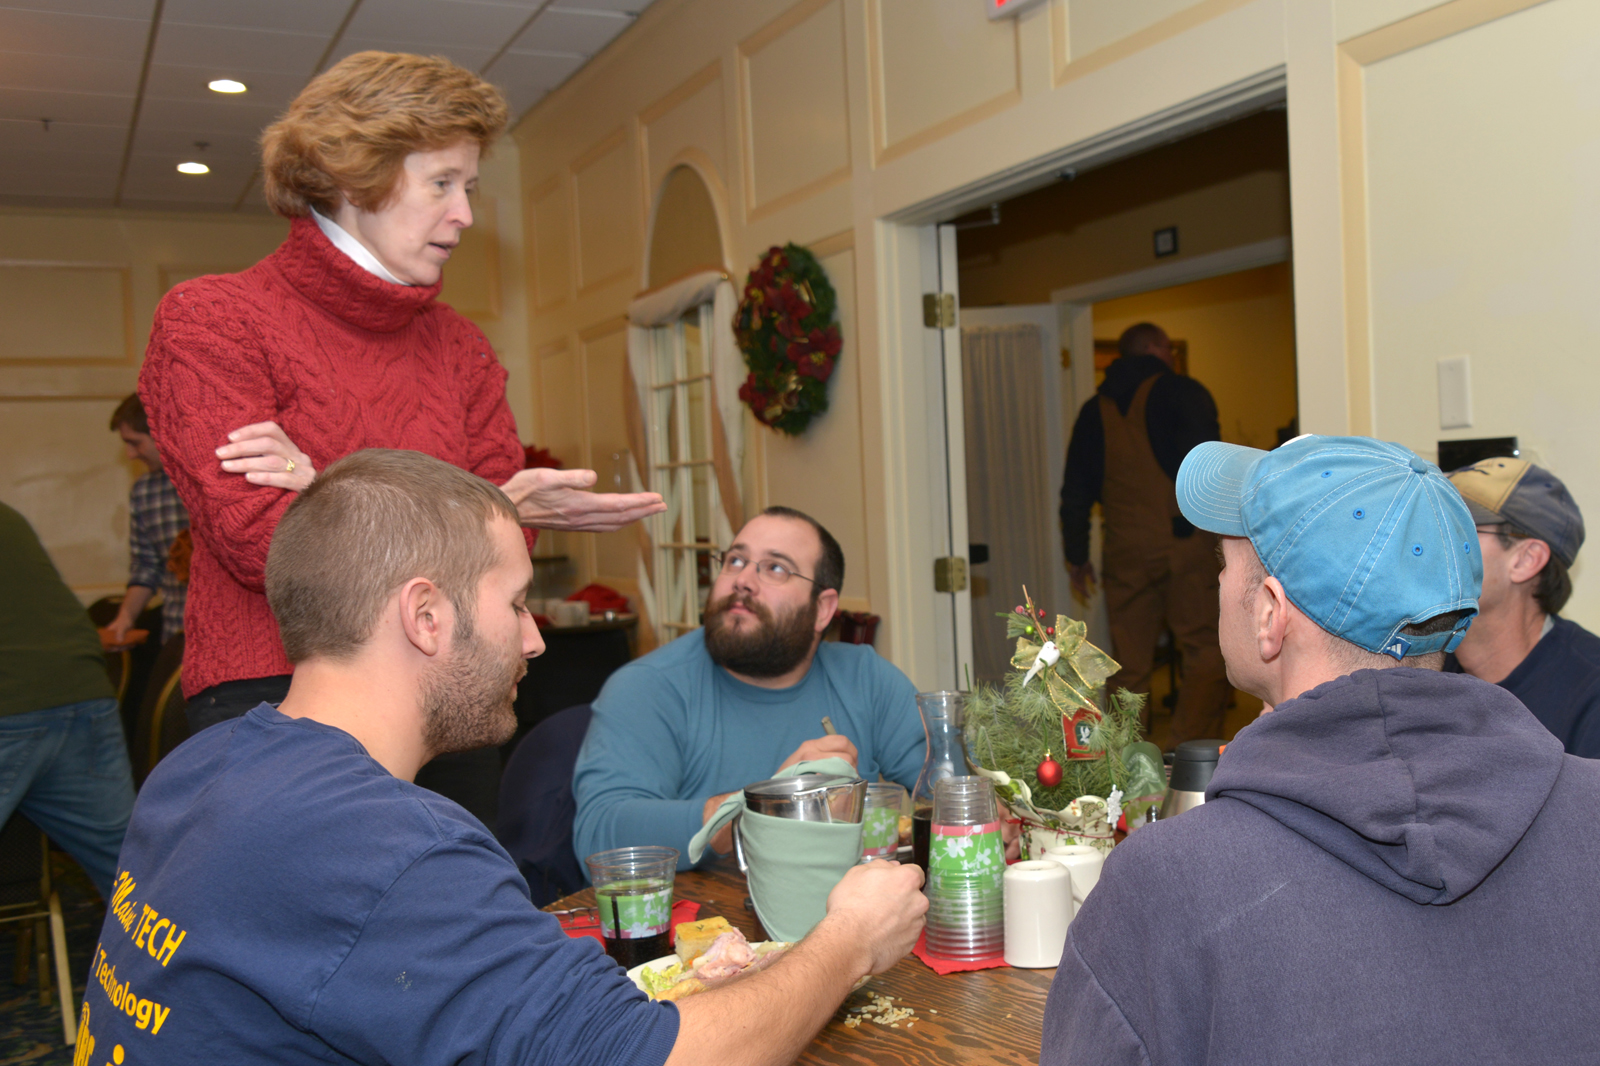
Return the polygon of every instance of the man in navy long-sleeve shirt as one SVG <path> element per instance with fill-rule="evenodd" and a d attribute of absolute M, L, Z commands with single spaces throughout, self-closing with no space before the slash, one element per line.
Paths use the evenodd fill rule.
<path fill-rule="evenodd" d="M 1600 759 L 1600 639 L 1573 621 L 1558 616 L 1573 591 L 1569 570 L 1585 537 L 1582 515 L 1564 484 L 1549 471 L 1518 458 L 1496 456 L 1456 471 L 1449 476 L 1473 514 L 1483 555 L 1485 576 L 1479 615 L 1457 653 L 1447 661 L 1446 670 L 1466 672 L 1510 691 L 1560 740 L 1568 754 Z"/>
<path fill-rule="evenodd" d="M 1119 358 L 1111 364 L 1097 395 L 1083 405 L 1071 437 L 1061 495 L 1061 529 L 1074 592 L 1082 601 L 1090 597 L 1096 574 L 1089 558 L 1090 513 L 1096 502 L 1102 505 L 1104 521 L 1103 578 L 1114 653 L 1122 668 L 1109 687 L 1148 693 L 1156 642 L 1164 626 L 1171 628 L 1183 655 L 1184 680 L 1175 712 L 1172 743 L 1221 733 L 1223 709 L 1230 694 L 1217 645 L 1215 537 L 1195 529 L 1178 510 L 1173 486 L 1180 465 L 1193 446 L 1220 438 L 1216 407 L 1205 385 L 1172 370 L 1173 348 L 1163 329 L 1143 322 L 1126 330 L 1119 341 Z"/>

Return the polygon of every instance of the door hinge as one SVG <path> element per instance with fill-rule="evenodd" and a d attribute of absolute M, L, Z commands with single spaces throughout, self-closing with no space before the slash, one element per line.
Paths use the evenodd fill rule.
<path fill-rule="evenodd" d="M 935 591 L 943 593 L 956 593 L 967 590 L 968 585 L 968 564 L 965 558 L 957 556 L 937 558 L 934 562 L 934 575 Z"/>
<path fill-rule="evenodd" d="M 924 323 L 927 328 L 940 329 L 956 328 L 957 323 L 957 311 L 955 293 L 928 293 L 923 296 Z"/>

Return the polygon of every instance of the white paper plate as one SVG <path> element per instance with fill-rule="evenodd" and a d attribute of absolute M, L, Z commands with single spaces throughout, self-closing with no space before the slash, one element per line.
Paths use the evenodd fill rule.
<path fill-rule="evenodd" d="M 662 971 L 679 961 L 677 954 L 672 954 L 635 966 L 627 971 L 627 977 L 642 991 L 648 992 L 642 980 L 641 974 L 647 968 L 656 971 Z M 773 945 L 787 947 L 787 943 L 767 941 L 763 942 L 752 942 L 750 946 L 752 950 L 758 950 Z"/>

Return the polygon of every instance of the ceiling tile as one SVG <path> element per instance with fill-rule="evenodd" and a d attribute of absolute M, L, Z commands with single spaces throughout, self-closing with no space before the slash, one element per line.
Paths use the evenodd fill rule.
<path fill-rule="evenodd" d="M 47 12 L 54 14 L 83 15 L 124 18 L 135 18 L 147 21 L 153 14 L 156 0 L 2 0 L 0 7 L 25 10 Z M 167 11 L 171 11 L 171 0 L 169 0 Z"/>
<path fill-rule="evenodd" d="M 123 189 L 124 197 L 182 200 L 187 199 L 199 202 L 231 204 L 252 173 L 253 165 L 243 161 L 207 160 L 212 169 L 207 175 L 185 175 L 176 171 L 176 161 L 165 155 L 145 155 L 136 153 L 131 159 Z"/>
<path fill-rule="evenodd" d="M 309 76 L 327 44 L 327 37 L 323 35 L 248 29 L 236 29 L 180 23 L 164 20 L 157 36 L 153 62 L 180 65 L 193 62 L 195 56 L 204 56 L 208 62 L 227 67 Z"/>
<path fill-rule="evenodd" d="M 462 0 L 432 0 L 424 4 L 412 0 L 365 0 L 346 30 L 347 37 L 407 43 L 411 49 L 449 49 L 453 46 L 487 50 L 492 56 L 521 28 L 529 13 L 519 8 Z"/>
<path fill-rule="evenodd" d="M 238 29 L 265 29 L 322 35 L 325 39 L 338 29 L 353 0 L 166 0 L 163 15 L 163 23 L 184 23 Z"/>
<path fill-rule="evenodd" d="M 424 43 L 395 41 L 386 39 L 352 38 L 347 35 L 329 61 L 330 65 L 358 52 L 370 50 L 444 56 L 458 65 L 470 70 L 477 71 L 493 57 L 498 48 L 480 49 L 457 46 L 445 46 L 437 47 Z"/>
<path fill-rule="evenodd" d="M 650 5 L 651 0 L 561 0 L 560 4 L 552 5 L 551 10 L 560 11 L 565 10 L 608 11 L 636 16 Z"/>
<path fill-rule="evenodd" d="M 14 152 L 31 151 L 73 153 L 120 153 L 126 137 L 126 126 L 99 125 L 53 122 L 47 132 L 39 121 L 0 120 L 0 159 Z"/>
<path fill-rule="evenodd" d="M 598 11 L 582 12 L 547 9 L 537 17 L 512 45 L 512 51 L 574 53 L 591 57 L 632 23 L 626 16 Z"/>
<path fill-rule="evenodd" d="M 0 196 L 37 197 L 87 197 L 104 198 L 108 205 L 116 183 L 116 169 L 108 173 L 103 171 L 45 172 L 14 174 L 0 172 Z"/>
<path fill-rule="evenodd" d="M 131 116 L 134 100 L 132 96 L 70 92 L 51 92 L 0 87 L 0 119 L 36 120 L 46 118 L 56 121 L 105 125 L 126 125 Z"/>
<path fill-rule="evenodd" d="M 87 15 L 66 14 L 55 11 L 27 11 L 0 7 L 0 39 L 9 51 L 30 52 L 73 58 L 142 62 L 149 26 L 149 18 L 115 18 Z"/>
<path fill-rule="evenodd" d="M 150 67 L 145 96 L 177 100 L 214 101 L 245 106 L 269 107 L 280 110 L 286 107 L 305 85 L 310 71 L 288 74 L 257 71 L 217 64 L 177 65 L 153 63 Z M 219 78 L 232 78 L 249 86 L 246 93 L 234 95 L 216 93 L 207 88 L 210 81 Z"/>
<path fill-rule="evenodd" d="M 61 57 L 37 53 L 0 51 L 0 86 L 13 88 L 88 92 L 132 96 L 137 92 L 141 63 L 137 61 L 102 59 L 90 63 L 76 62 L 63 62 Z"/>
<path fill-rule="evenodd" d="M 198 135 L 193 128 L 179 129 L 153 128 L 142 121 L 134 136 L 134 151 L 142 153 L 165 153 L 170 155 L 195 154 L 194 141 L 205 140 L 209 144 L 205 152 L 225 156 L 244 156 L 254 159 L 259 155 L 259 132 L 243 133 L 220 133 L 213 130 Z"/>
<path fill-rule="evenodd" d="M 508 53 L 500 58 L 484 76 L 504 91 L 513 115 L 518 116 L 550 90 L 563 82 L 586 61 L 581 57 L 542 56 Z"/>
<path fill-rule="evenodd" d="M 192 134 L 191 140 L 228 136 L 250 138 L 258 136 L 261 130 L 277 118 L 279 113 L 276 109 L 208 101 L 189 101 L 145 98 L 139 120 L 139 128 L 175 131 Z"/>

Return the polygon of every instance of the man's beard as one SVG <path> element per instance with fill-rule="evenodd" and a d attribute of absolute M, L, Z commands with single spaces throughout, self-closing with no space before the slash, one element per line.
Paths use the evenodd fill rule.
<path fill-rule="evenodd" d="M 425 743 L 432 754 L 466 751 L 506 742 L 515 732 L 517 722 L 513 707 L 517 683 L 527 672 L 526 660 L 519 653 L 508 657 L 478 636 L 470 618 L 465 614 L 458 615 L 450 657 L 430 668 L 421 679 Z"/>
<path fill-rule="evenodd" d="M 731 592 L 727 597 L 709 606 L 704 623 L 704 644 L 713 662 L 734 673 L 757 678 L 772 678 L 787 674 L 805 660 L 813 648 L 818 605 L 813 598 L 780 619 L 766 605 Z M 758 624 L 739 630 L 729 624 L 728 612 L 737 603 L 753 613 Z"/>

